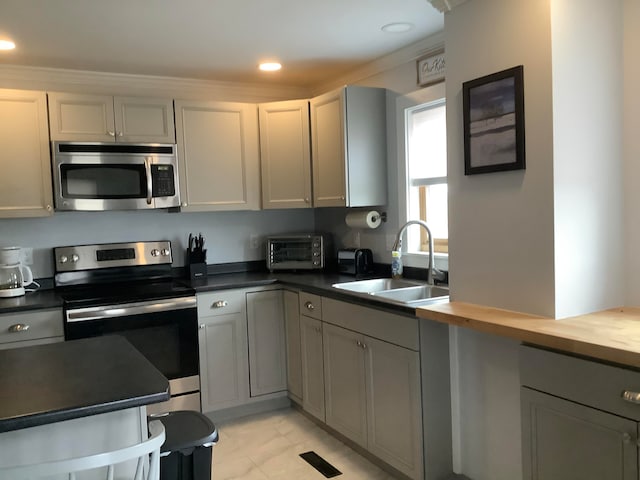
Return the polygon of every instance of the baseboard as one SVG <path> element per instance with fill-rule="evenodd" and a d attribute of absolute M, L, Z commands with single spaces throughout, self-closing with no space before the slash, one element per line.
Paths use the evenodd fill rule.
<path fill-rule="evenodd" d="M 268 399 L 263 401 L 258 401 L 243 405 L 214 411 L 212 412 L 204 412 L 207 417 L 211 419 L 214 423 L 227 421 L 251 415 L 277 410 L 284 408 L 290 407 L 291 403 L 288 397 L 284 396 L 280 396 L 280 397 Z"/>

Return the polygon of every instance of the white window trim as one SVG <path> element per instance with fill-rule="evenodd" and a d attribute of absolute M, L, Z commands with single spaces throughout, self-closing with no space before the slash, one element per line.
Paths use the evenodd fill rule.
<path fill-rule="evenodd" d="M 408 221 L 407 214 L 408 195 L 406 177 L 407 179 L 407 170 L 406 153 L 408 141 L 406 127 L 407 119 L 406 110 L 421 105 L 431 103 L 441 103 L 445 98 L 445 84 L 443 82 L 429 87 L 420 89 L 405 95 L 399 96 L 396 100 L 397 151 L 398 167 L 398 211 L 399 227 L 403 225 Z M 428 253 L 409 253 L 402 251 L 403 264 L 411 267 L 426 268 L 428 264 Z M 448 270 L 448 254 L 440 253 L 434 253 L 434 265 L 439 269 Z M 408 228 L 419 228 L 412 226 Z"/>

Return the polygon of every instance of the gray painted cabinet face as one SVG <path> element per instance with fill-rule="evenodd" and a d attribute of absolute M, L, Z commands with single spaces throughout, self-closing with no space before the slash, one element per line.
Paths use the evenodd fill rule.
<path fill-rule="evenodd" d="M 262 177 L 262 205 L 263 209 L 288 208 L 308 208 L 312 207 L 311 198 L 311 153 L 309 125 L 309 102 L 305 100 L 294 100 L 259 105 L 260 153 Z"/>
<path fill-rule="evenodd" d="M 247 317 L 249 348 L 250 393 L 252 397 L 286 390 L 285 330 L 284 325 L 283 294 L 282 290 L 271 290 L 271 291 L 247 293 Z"/>
<path fill-rule="evenodd" d="M 224 102 L 175 101 L 175 108 L 182 208 L 185 211 L 258 210 L 260 206 L 260 177 L 257 106 L 253 104 Z"/>
<path fill-rule="evenodd" d="M 246 403 L 249 398 L 249 379 L 247 327 L 244 292 L 234 290 L 197 294 L 198 310 L 200 371 L 202 411 L 209 412 Z M 218 302 L 226 302 L 226 307 L 217 307 Z"/>
<path fill-rule="evenodd" d="M 358 86 L 348 86 L 311 99 L 310 104 L 314 207 L 326 207 L 345 206 L 350 207 L 384 205 L 387 200 L 386 167 L 386 95 L 384 89 Z"/>
<path fill-rule="evenodd" d="M 53 204 L 47 116 L 47 104 L 45 92 L 13 90 L 0 90 L 0 122 L 5 128 L 0 129 L 0 163 L 3 167 L 3 173 L 0 177 L 0 217 L 37 217 L 50 216 L 53 212 Z"/>
<path fill-rule="evenodd" d="M 105 95 L 91 95 L 53 92 L 48 94 L 51 135 L 52 140 L 73 141 L 106 142 L 175 143 L 175 131 L 172 99 L 139 97 L 116 97 Z"/>
<path fill-rule="evenodd" d="M 362 347 L 364 339 L 363 335 L 325 323 L 323 327 L 323 335 L 325 391 L 326 424 L 365 448 L 367 447 L 367 401 L 365 381 L 365 353 Z"/>
<path fill-rule="evenodd" d="M 322 325 L 321 321 L 301 314 L 300 319 L 301 351 L 302 351 L 302 365 L 303 409 L 312 415 L 324 422 L 325 418 L 324 385 L 323 346 Z"/>
<path fill-rule="evenodd" d="M 46 310 L 12 313 L 0 315 L 0 350 L 5 349 L 59 342 L 64 341 L 64 322 L 61 309 Z M 16 325 L 23 325 L 29 328 L 17 331 L 11 327 Z"/>
<path fill-rule="evenodd" d="M 523 438 L 524 480 L 638 480 L 638 448 L 633 439 L 638 438 L 637 422 L 576 403 L 523 387 L 521 391 Z"/>
<path fill-rule="evenodd" d="M 284 292 L 284 309 L 285 323 L 286 345 L 287 369 L 287 389 L 291 398 L 301 404 L 303 400 L 302 375 L 301 340 L 301 331 L 298 293 L 286 290 Z"/>

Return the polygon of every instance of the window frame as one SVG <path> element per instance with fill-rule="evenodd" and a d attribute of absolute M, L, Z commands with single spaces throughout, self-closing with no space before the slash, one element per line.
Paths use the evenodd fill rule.
<path fill-rule="evenodd" d="M 407 215 L 409 200 L 407 153 L 408 143 L 408 133 L 407 128 L 408 114 L 407 110 L 422 106 L 423 108 L 429 105 L 446 104 L 445 85 L 444 82 L 411 92 L 397 97 L 396 102 L 397 147 L 398 173 L 397 183 L 398 191 L 398 212 L 399 227 L 403 225 L 409 220 Z M 426 252 L 406 252 L 407 241 L 403 241 L 403 264 L 410 266 L 424 268 L 428 259 L 428 247 Z M 441 253 L 435 252 L 434 261 L 438 268 L 448 270 L 448 253 Z M 426 234 L 421 234 L 421 241 L 427 239 Z M 429 179 L 429 182 L 440 183 L 435 179 Z M 412 225 L 410 228 L 419 228 Z"/>

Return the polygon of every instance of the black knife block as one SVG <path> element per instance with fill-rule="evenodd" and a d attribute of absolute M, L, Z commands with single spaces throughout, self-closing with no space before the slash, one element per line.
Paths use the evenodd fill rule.
<path fill-rule="evenodd" d="M 187 264 L 187 268 L 190 280 L 200 280 L 206 278 L 207 274 L 207 263 L 191 263 Z"/>

